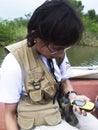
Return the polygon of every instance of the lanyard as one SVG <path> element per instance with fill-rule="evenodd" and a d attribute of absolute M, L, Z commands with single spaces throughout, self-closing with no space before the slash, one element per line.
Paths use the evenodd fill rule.
<path fill-rule="evenodd" d="M 54 73 L 55 69 L 54 70 L 54 65 L 52 59 L 48 58 L 50 59 L 47 59 L 47 62 L 50 68 L 50 70 L 57 83 L 58 83 L 58 82 Z"/>
<path fill-rule="evenodd" d="M 47 59 L 47 62 L 50 68 L 51 73 L 54 75 L 54 67 L 52 59 L 48 58 L 50 59 Z"/>
<path fill-rule="evenodd" d="M 50 68 L 50 70 L 55 80 L 58 85 L 59 86 L 55 95 L 53 99 L 53 105 L 55 102 L 56 97 L 57 98 L 59 98 L 59 96 L 62 92 L 61 86 L 61 82 L 58 82 L 54 73 L 55 69 L 54 71 L 54 65 L 52 59 L 49 58 L 48 60 L 47 58 L 47 62 Z M 59 99 L 57 99 L 57 100 L 58 100 Z"/>

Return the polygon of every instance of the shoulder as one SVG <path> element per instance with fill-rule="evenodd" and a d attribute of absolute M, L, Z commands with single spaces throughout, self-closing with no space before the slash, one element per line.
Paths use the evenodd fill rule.
<path fill-rule="evenodd" d="M 27 46 L 27 39 L 25 39 L 16 43 L 14 43 L 5 47 L 5 51 L 10 52 L 10 51 L 14 51 L 23 47 Z"/>
<path fill-rule="evenodd" d="M 1 66 L 2 71 L 7 72 L 5 73 L 10 72 L 20 72 L 21 70 L 20 66 L 18 62 L 14 56 L 10 53 L 4 58 L 4 59 Z"/>
<path fill-rule="evenodd" d="M 21 90 L 22 92 L 23 81 L 22 76 L 21 69 L 18 62 L 17 61 L 14 56 L 10 53 L 5 57 L 5 58 L 3 62 L 2 63 L 0 71 L 0 86 L 4 86 L 2 88 L 2 90 L 0 90 L 0 101 L 8 103 L 8 102 L 10 103 L 14 103 L 19 101 Z"/>

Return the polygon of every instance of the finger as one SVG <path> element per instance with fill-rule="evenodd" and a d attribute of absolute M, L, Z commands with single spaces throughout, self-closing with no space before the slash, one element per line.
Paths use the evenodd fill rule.
<path fill-rule="evenodd" d="M 87 112 L 85 110 L 81 110 L 81 114 L 84 116 L 87 116 Z"/>
<path fill-rule="evenodd" d="M 73 107 L 73 111 L 75 112 L 79 112 L 77 113 L 82 114 L 80 109 L 79 106 L 74 105 Z"/>

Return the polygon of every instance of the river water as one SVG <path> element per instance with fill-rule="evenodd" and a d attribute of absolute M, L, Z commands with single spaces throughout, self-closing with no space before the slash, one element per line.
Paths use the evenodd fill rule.
<path fill-rule="evenodd" d="M 82 47 L 76 46 L 78 47 L 69 48 L 71 49 L 67 50 L 67 55 L 72 66 L 85 66 L 94 65 L 98 65 L 98 47 Z"/>
<path fill-rule="evenodd" d="M 66 51 L 68 52 L 66 52 L 70 62 L 72 66 L 82 66 L 86 65 L 84 66 L 93 65 L 98 65 L 98 47 L 82 47 L 76 46 L 78 47 L 73 47 L 68 50 Z M 3 48 L 0 48 L 0 66 L 5 56 L 5 53 Z"/>

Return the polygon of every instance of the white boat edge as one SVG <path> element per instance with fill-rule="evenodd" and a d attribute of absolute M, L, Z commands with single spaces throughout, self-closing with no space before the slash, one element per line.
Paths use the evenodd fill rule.
<path fill-rule="evenodd" d="M 92 79 L 98 79 L 98 66 L 96 65 L 92 66 L 73 66 L 71 67 L 73 72 L 70 78 L 84 78 L 87 79 L 85 78 Z"/>
<path fill-rule="evenodd" d="M 96 65 L 94 66 L 72 66 L 71 68 L 73 73 L 71 74 L 70 78 L 77 78 L 90 79 L 98 79 L 98 66 Z M 1 76 L 1 67 L 0 69 L 0 78 Z"/>

